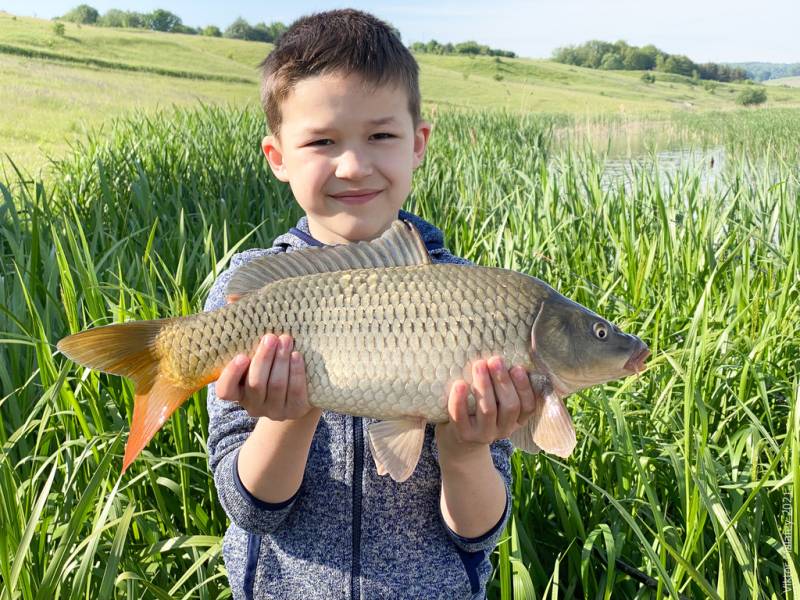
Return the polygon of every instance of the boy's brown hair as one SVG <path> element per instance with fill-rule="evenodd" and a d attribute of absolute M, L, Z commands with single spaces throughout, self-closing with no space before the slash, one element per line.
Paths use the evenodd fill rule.
<path fill-rule="evenodd" d="M 368 13 L 351 9 L 342 9 L 308 15 L 297 20 L 279 37 L 273 50 L 260 65 L 262 69 L 261 100 L 270 131 L 275 135 L 279 134 L 282 120 L 280 105 L 300 80 L 312 76 L 332 74 L 342 75 L 359 74 L 369 85 L 397 84 L 406 91 L 414 127 L 421 121 L 418 66 L 410 51 L 404 46 L 395 30 L 383 21 Z"/>

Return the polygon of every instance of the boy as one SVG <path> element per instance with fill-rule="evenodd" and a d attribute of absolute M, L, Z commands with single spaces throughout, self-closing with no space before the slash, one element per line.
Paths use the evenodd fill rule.
<path fill-rule="evenodd" d="M 474 363 L 472 389 L 478 401 L 476 416 L 467 414 L 467 385 L 462 381 L 452 384 L 447 400 L 452 422 L 427 429 L 422 455 L 413 476 L 401 484 L 377 474 L 364 434 L 370 419 L 322 411 L 308 404 L 304 364 L 290 337 L 267 335 L 252 357 L 237 356 L 209 389 L 209 460 L 221 502 L 232 523 L 224 539 L 223 553 L 234 598 L 444 598 L 483 598 L 491 567 L 488 558 L 502 532 L 510 511 L 509 434 L 527 421 L 537 400 L 523 368 L 507 369 L 499 357 Z M 271 134 L 261 144 L 274 175 L 288 184 L 306 216 L 268 250 L 251 250 L 236 256 L 212 288 L 205 310 L 224 305 L 225 288 L 235 268 L 253 258 L 314 245 L 345 243 L 376 238 L 399 216 L 416 224 L 434 262 L 466 263 L 443 248 L 441 231 L 400 209 L 410 190 L 412 173 L 422 160 L 432 127 L 421 119 L 416 61 L 387 25 L 370 15 L 352 10 L 338 10 L 302 18 L 290 27 L 264 62 L 262 98 Z"/>

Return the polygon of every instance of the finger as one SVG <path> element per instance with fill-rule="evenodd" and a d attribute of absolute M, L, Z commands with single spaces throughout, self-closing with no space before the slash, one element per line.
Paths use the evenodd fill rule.
<path fill-rule="evenodd" d="M 284 334 L 279 337 L 279 344 L 267 385 L 268 416 L 271 418 L 285 418 L 286 406 L 286 398 L 288 386 L 289 366 L 289 361 L 293 345 L 292 337 Z"/>
<path fill-rule="evenodd" d="M 520 366 L 514 366 L 510 372 L 512 381 L 520 401 L 520 410 L 517 421 L 520 425 L 524 425 L 536 409 L 537 403 L 537 396 L 534 391 L 527 374 L 526 370 Z"/>
<path fill-rule="evenodd" d="M 278 343 L 278 338 L 273 334 L 267 334 L 261 340 L 251 361 L 250 367 L 248 371 L 245 386 L 245 395 L 249 401 L 258 404 L 263 403 L 265 397 L 267 381 L 268 381 Z"/>
<path fill-rule="evenodd" d="M 297 418 L 307 413 L 310 408 L 308 401 L 307 381 L 305 365 L 302 355 L 298 352 L 292 352 L 290 356 L 288 384 L 287 389 L 287 416 L 290 418 Z"/>
<path fill-rule="evenodd" d="M 473 389 L 476 396 L 477 403 L 476 410 L 477 430 L 479 438 L 485 440 L 489 438 L 496 429 L 497 407 L 496 399 L 486 360 L 478 360 L 473 365 Z"/>
<path fill-rule="evenodd" d="M 457 436 L 460 441 L 470 441 L 474 438 L 476 431 L 475 417 L 469 414 L 467 398 L 468 392 L 468 385 L 462 380 L 458 380 L 453 383 L 451 387 L 448 403 L 448 410 L 451 421 L 456 428 Z"/>
<path fill-rule="evenodd" d="M 499 438 L 508 437 L 513 429 L 517 425 L 520 409 L 520 401 L 517 392 L 502 358 L 493 356 L 488 362 L 489 369 L 497 402 L 497 417 L 496 424 Z"/>
<path fill-rule="evenodd" d="M 228 401 L 239 402 L 242 397 L 242 390 L 241 381 L 247 370 L 250 363 L 250 358 L 243 354 L 239 354 L 230 361 L 224 368 L 216 382 L 215 387 L 216 395 L 221 399 Z"/>

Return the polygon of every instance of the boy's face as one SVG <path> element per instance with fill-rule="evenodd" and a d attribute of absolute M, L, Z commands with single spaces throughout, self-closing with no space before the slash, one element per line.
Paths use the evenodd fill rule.
<path fill-rule="evenodd" d="M 367 86 L 358 75 L 344 76 L 334 74 L 307 78 L 297 83 L 281 106 L 282 123 L 279 135 L 265 137 L 261 146 L 277 179 L 289 183 L 295 198 L 307 215 L 311 235 L 323 243 L 331 244 L 374 239 L 386 230 L 394 219 L 410 191 L 413 170 L 421 163 L 431 129 L 429 123 L 421 122 L 414 128 L 405 91 L 401 86 Z"/>

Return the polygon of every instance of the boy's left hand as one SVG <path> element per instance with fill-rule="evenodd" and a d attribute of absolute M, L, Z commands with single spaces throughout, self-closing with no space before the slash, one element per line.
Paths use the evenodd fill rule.
<path fill-rule="evenodd" d="M 472 388 L 476 401 L 475 414 L 470 416 L 467 403 L 468 385 L 461 379 L 451 385 L 448 403 L 450 422 L 437 425 L 436 430 L 437 443 L 441 450 L 443 445 L 452 448 L 459 445 L 476 446 L 485 446 L 497 440 L 509 437 L 513 432 L 526 424 L 538 403 L 543 401 L 541 394 L 534 392 L 524 367 L 516 366 L 509 370 L 500 357 L 493 357 L 488 360 L 479 360 L 472 364 L 473 383 Z"/>

